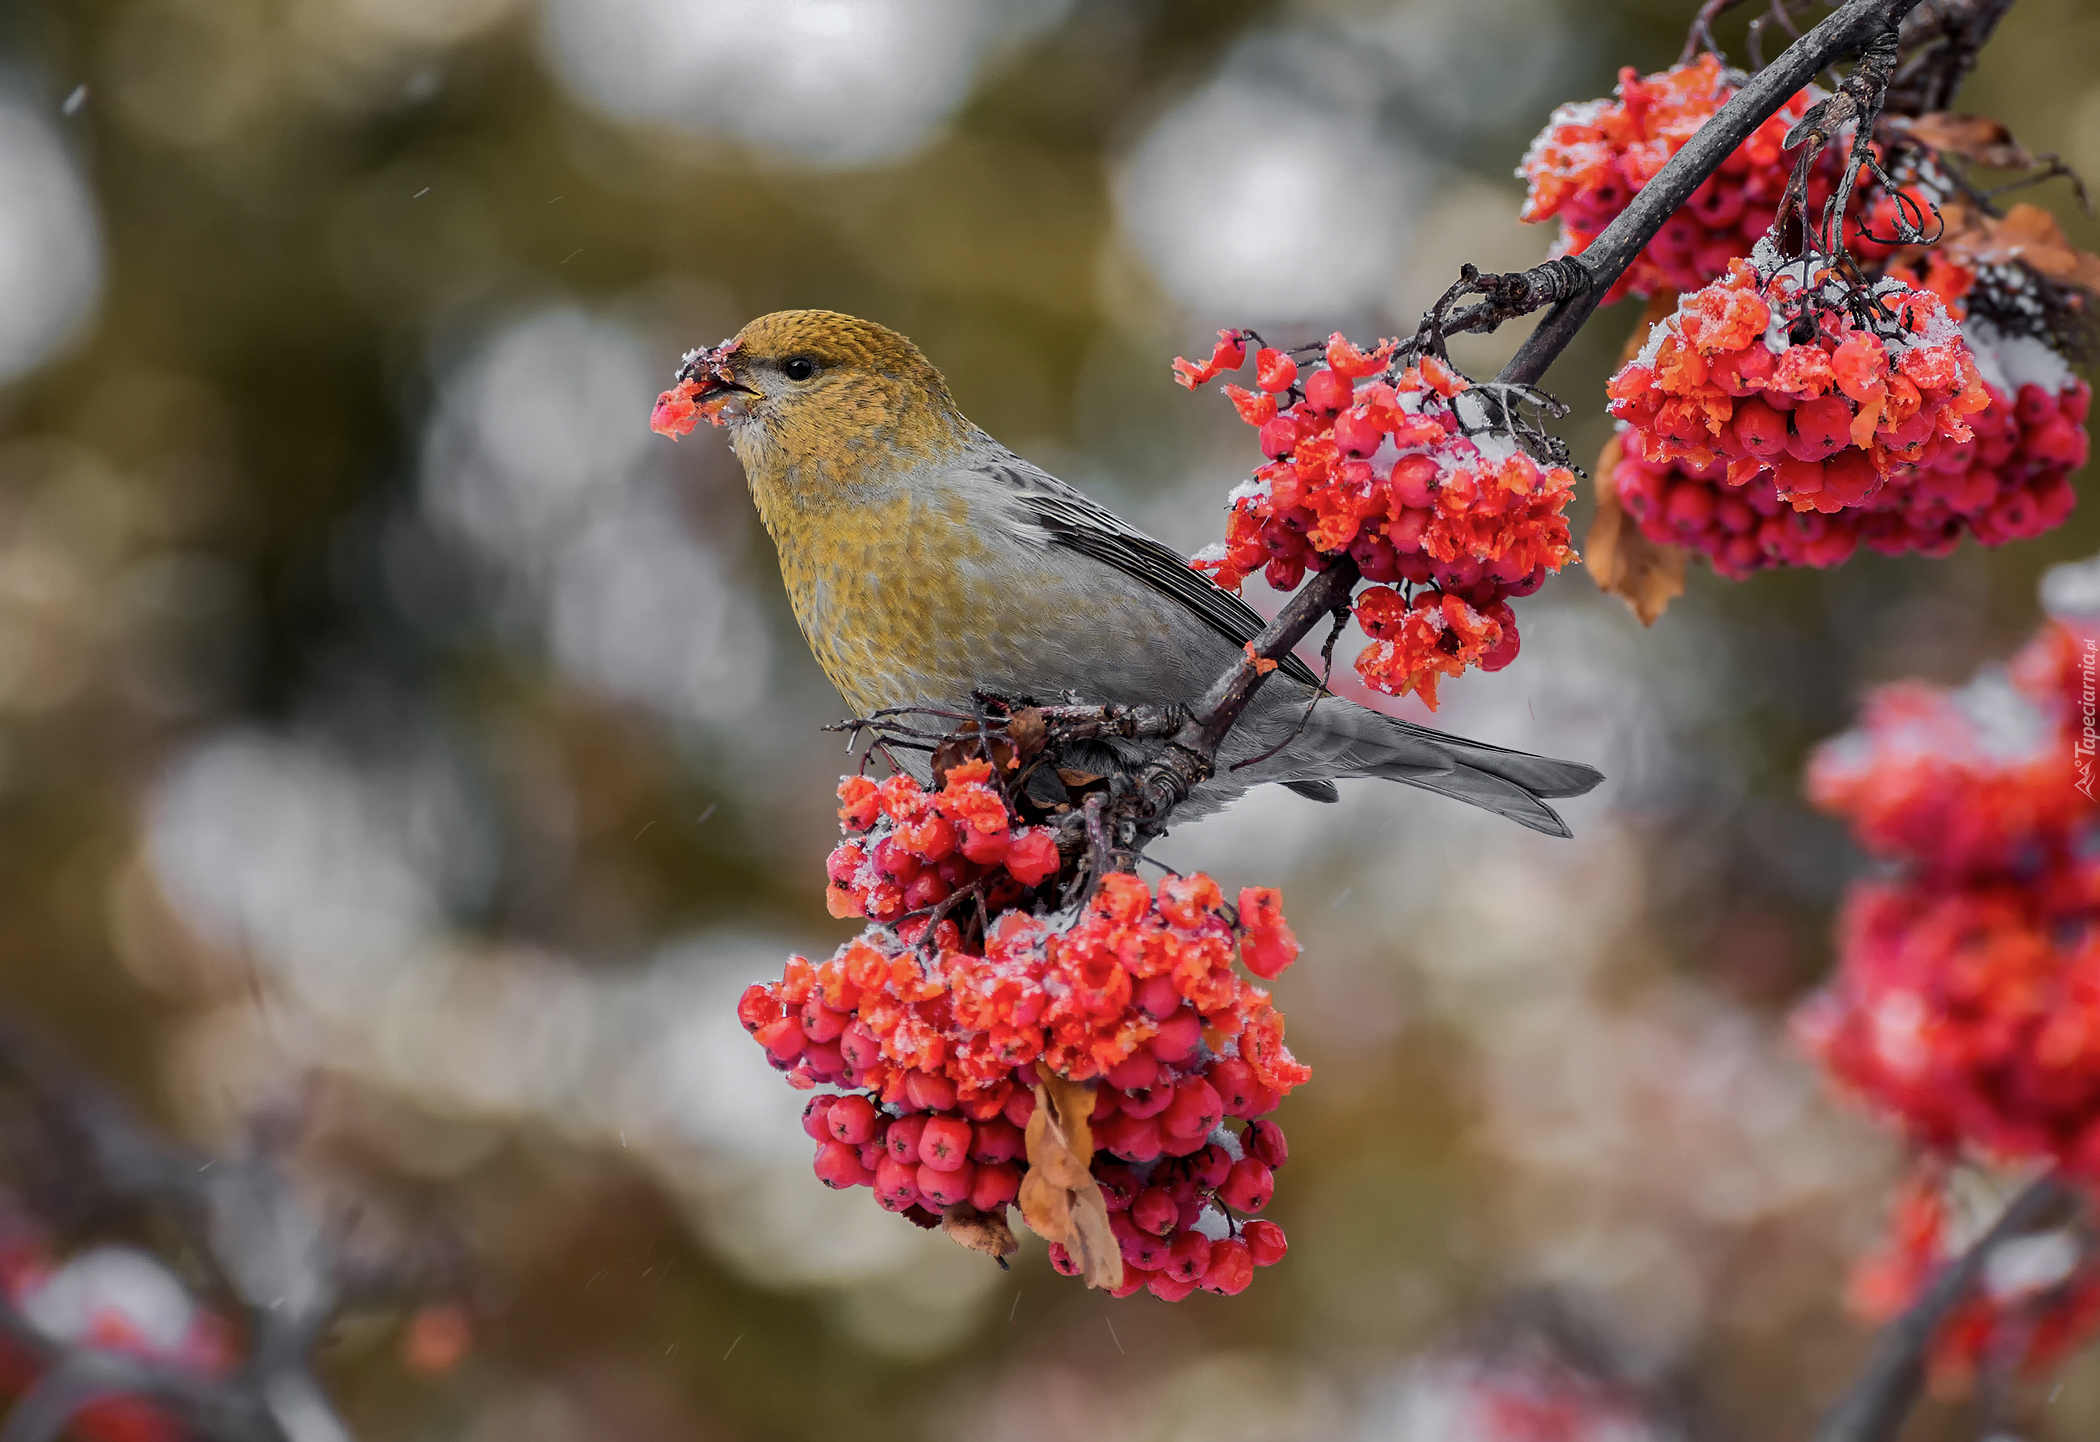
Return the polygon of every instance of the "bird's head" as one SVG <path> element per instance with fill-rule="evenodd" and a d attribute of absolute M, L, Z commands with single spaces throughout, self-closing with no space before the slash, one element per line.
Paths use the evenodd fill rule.
<path fill-rule="evenodd" d="M 701 418 L 730 428 L 732 443 L 756 485 L 761 473 L 797 475 L 801 484 L 814 485 L 894 459 L 912 463 L 941 453 L 965 440 L 971 428 L 956 409 L 943 376 L 906 337 L 878 324 L 831 311 L 793 310 L 761 316 L 719 346 L 689 353 L 672 389 L 659 396 L 651 428 L 674 438 L 689 432 Z"/>

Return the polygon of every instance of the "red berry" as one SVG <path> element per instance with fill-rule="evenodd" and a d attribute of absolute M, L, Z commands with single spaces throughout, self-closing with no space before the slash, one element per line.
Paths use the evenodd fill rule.
<path fill-rule="evenodd" d="M 975 1129 L 974 1138 L 968 1154 L 971 1161 L 979 1163 L 1004 1163 L 1020 1156 L 1024 1148 L 1023 1131 L 1001 1116 L 996 1115 L 990 1119 L 979 1123 Z"/>
<path fill-rule="evenodd" d="M 840 1098 L 830 1093 L 822 1093 L 811 1097 L 805 1106 L 802 1116 L 802 1124 L 806 1134 L 814 1140 L 821 1142 L 834 1139 L 828 1129 L 826 1119 L 830 1106 Z"/>
<path fill-rule="evenodd" d="M 1341 411 L 1353 403 L 1353 387 L 1347 379 L 1330 370 L 1316 371 L 1307 381 L 1304 387 L 1308 403 L 1318 410 L 1332 412 Z"/>
<path fill-rule="evenodd" d="M 1150 1275 L 1147 1285 L 1153 1295 L 1164 1301 L 1177 1302 L 1184 1299 L 1195 1289 L 1197 1284 L 1176 1279 L 1162 1271 Z"/>
<path fill-rule="evenodd" d="M 1167 1262 L 1162 1272 L 1178 1281 L 1193 1284 L 1201 1281 L 1207 1272 L 1212 1256 L 1212 1242 L 1203 1233 L 1186 1229 L 1172 1237 Z"/>
<path fill-rule="evenodd" d="M 1223 1184 L 1229 1174 L 1234 1159 L 1224 1148 L 1215 1144 L 1208 1144 L 1191 1158 L 1189 1163 L 1191 1180 L 1202 1190 L 1212 1190 Z"/>
<path fill-rule="evenodd" d="M 1277 1223 L 1263 1218 L 1247 1222 L 1242 1228 L 1241 1234 L 1247 1245 L 1254 1265 L 1258 1267 L 1271 1266 L 1282 1260 L 1287 1251 L 1287 1243 L 1284 1231 Z"/>
<path fill-rule="evenodd" d="M 914 1108 L 927 1111 L 948 1111 L 955 1106 L 955 1086 L 948 1078 L 920 1070 L 914 1070 L 906 1076 L 905 1090 L 908 1100 Z"/>
<path fill-rule="evenodd" d="M 1018 1129 L 1025 1128 L 1035 1109 L 1035 1098 L 1031 1089 L 1017 1085 L 1009 1095 L 1003 1107 L 1003 1114 L 1008 1122 Z"/>
<path fill-rule="evenodd" d="M 1274 1180 L 1270 1166 L 1256 1157 L 1248 1156 L 1233 1165 L 1225 1183 L 1218 1190 L 1219 1199 L 1234 1210 L 1246 1213 L 1260 1212 L 1273 1196 Z"/>
<path fill-rule="evenodd" d="M 1259 1120 L 1252 1123 L 1243 1134 L 1243 1146 L 1248 1154 L 1257 1158 L 1272 1168 L 1282 1166 L 1288 1158 L 1288 1148 L 1284 1132 L 1275 1122 Z"/>
<path fill-rule="evenodd" d="M 737 1008 L 739 1019 L 748 1031 L 756 1032 L 759 1028 L 782 1014 L 781 1006 L 766 986 L 762 984 L 753 984 L 746 989 L 740 998 Z"/>
<path fill-rule="evenodd" d="M 1168 1018 L 1180 1007 L 1181 999 L 1174 986 L 1172 977 L 1164 973 L 1136 981 L 1133 988 L 1133 1004 L 1139 1011 L 1156 1020 Z"/>
<path fill-rule="evenodd" d="M 837 1041 L 853 1019 L 848 1013 L 835 1011 L 813 999 L 803 1007 L 801 1018 L 805 1034 L 812 1043 L 827 1043 Z"/>
<path fill-rule="evenodd" d="M 1205 1138 L 1220 1124 L 1224 1114 L 1223 1103 L 1215 1089 L 1206 1080 L 1193 1076 L 1177 1086 L 1173 1100 L 1161 1118 L 1164 1128 L 1175 1136 Z"/>
<path fill-rule="evenodd" d="M 1145 1092 L 1127 1095 L 1123 1099 L 1121 1109 L 1124 1114 L 1139 1118 L 1154 1117 L 1165 1111 L 1174 1100 L 1175 1088 L 1162 1081 Z"/>
<path fill-rule="evenodd" d="M 1113 1115 L 1120 1109 L 1121 1095 L 1111 1086 L 1100 1086 L 1095 1089 L 1090 1120 L 1097 1124 Z"/>
<path fill-rule="evenodd" d="M 1061 1244 L 1052 1242 L 1048 1247 L 1048 1256 L 1054 1270 L 1065 1276 L 1078 1276 L 1081 1270 L 1080 1266 L 1071 1256 L 1068 1250 Z"/>
<path fill-rule="evenodd" d="M 1161 1129 L 1156 1118 L 1141 1119 L 1119 1114 L 1109 1125 L 1099 1143 L 1113 1154 L 1132 1162 L 1148 1162 L 1158 1159 L 1162 1149 Z"/>
<path fill-rule="evenodd" d="M 838 1037 L 842 1056 L 848 1065 L 856 1069 L 867 1069 L 881 1060 L 880 1042 L 863 1022 L 855 1021 Z"/>
<path fill-rule="evenodd" d="M 1179 1209 L 1172 1195 L 1162 1187 L 1152 1186 L 1139 1193 L 1129 1208 L 1133 1223 L 1139 1230 L 1159 1235 L 1165 1235 L 1173 1230 Z"/>
<path fill-rule="evenodd" d="M 1053 834 L 1047 828 L 1031 827 L 1014 833 L 1005 855 L 1005 864 L 1007 871 L 1025 886 L 1035 886 L 1057 873 L 1061 864 Z"/>
<path fill-rule="evenodd" d="M 898 1162 L 893 1155 L 885 1157 L 875 1171 L 874 1186 L 878 1202 L 886 1211 L 899 1212 L 919 1202 L 920 1194 L 916 1178 L 918 1167 Z"/>
<path fill-rule="evenodd" d="M 806 1043 L 799 1021 L 792 1017 L 781 1016 L 762 1025 L 753 1035 L 775 1062 L 784 1064 L 791 1062 L 800 1055 Z"/>
<path fill-rule="evenodd" d="M 1237 1056 L 1220 1059 L 1210 1069 L 1207 1078 L 1220 1097 L 1227 1115 L 1237 1117 L 1249 1115 L 1245 1109 L 1251 1101 L 1258 1086 L 1251 1067 Z"/>
<path fill-rule="evenodd" d="M 1152 1088 L 1159 1076 L 1159 1061 L 1150 1051 L 1138 1050 L 1106 1072 L 1105 1079 L 1111 1086 L 1125 1092 L 1144 1092 Z"/>
<path fill-rule="evenodd" d="M 1112 1212 L 1127 1209 L 1143 1186 L 1128 1167 L 1115 1164 L 1100 1166 L 1094 1174 L 1097 1185 L 1102 1192 L 1107 1209 Z"/>
<path fill-rule="evenodd" d="M 1786 453 L 1799 461 L 1819 462 L 1849 446 L 1853 409 L 1843 396 L 1834 394 L 1803 402 L 1793 410 L 1794 435 L 1788 441 Z"/>
<path fill-rule="evenodd" d="M 1120 1283 L 1107 1289 L 1110 1296 L 1121 1299 L 1129 1296 L 1146 1287 L 1149 1282 L 1160 1274 L 1140 1269 L 1126 1264 L 1122 1270 L 1122 1279 Z"/>
<path fill-rule="evenodd" d="M 814 1157 L 814 1169 L 817 1177 L 829 1187 L 839 1189 L 871 1184 L 875 1178 L 863 1164 L 856 1149 L 848 1145 L 835 1141 L 826 1141 L 819 1146 Z"/>
<path fill-rule="evenodd" d="M 918 1154 L 923 1165 L 941 1171 L 955 1171 L 965 1168 L 973 1140 L 971 1126 L 961 1118 L 947 1115 L 936 1115 L 927 1119 L 918 1141 Z"/>
<path fill-rule="evenodd" d="M 924 1115 L 910 1115 L 891 1120 L 883 1137 L 885 1149 L 894 1160 L 901 1164 L 916 1166 L 920 1160 L 920 1139 L 928 1121 Z"/>
<path fill-rule="evenodd" d="M 1228 1238 L 1212 1243 L 1209 1264 L 1199 1285 L 1205 1290 L 1222 1295 L 1235 1295 L 1244 1290 L 1252 1280 L 1253 1264 L 1248 1245 L 1236 1239 Z"/>
<path fill-rule="evenodd" d="M 1129 1211 L 1110 1214 L 1110 1227 L 1117 1241 L 1125 1263 L 1149 1271 L 1156 1271 L 1165 1264 L 1169 1253 L 1168 1244 L 1159 1236 L 1141 1230 L 1133 1223 Z"/>
<path fill-rule="evenodd" d="M 1202 1025 L 1200 1017 L 1193 1008 L 1184 1007 L 1160 1023 L 1159 1030 L 1150 1042 L 1151 1049 L 1159 1060 L 1170 1065 L 1177 1065 L 1188 1060 L 1201 1043 Z"/>
<path fill-rule="evenodd" d="M 971 1205 L 981 1211 L 991 1212 L 1012 1203 L 1017 1197 L 1021 1174 L 1019 1168 L 1010 1161 L 977 1165 L 974 1169 L 974 1178 L 968 1199 Z"/>
<path fill-rule="evenodd" d="M 881 1118 L 875 1107 L 865 1096 L 855 1094 L 840 1097 L 835 1101 L 828 1114 L 827 1123 L 831 1136 L 842 1144 L 857 1145 L 873 1138 L 876 1134 Z"/>
<path fill-rule="evenodd" d="M 943 1208 L 960 1204 L 969 1200 L 975 1179 L 975 1169 L 965 1160 L 956 1168 L 943 1168 L 930 1161 L 925 1161 L 917 1170 L 915 1179 L 919 1192 L 926 1203 Z"/>

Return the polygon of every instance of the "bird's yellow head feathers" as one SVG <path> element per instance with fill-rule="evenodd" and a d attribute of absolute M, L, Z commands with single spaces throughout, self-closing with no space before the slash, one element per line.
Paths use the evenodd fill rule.
<path fill-rule="evenodd" d="M 728 343 L 691 355 L 676 387 L 659 403 L 657 429 L 680 433 L 701 416 L 730 426 L 734 446 L 756 488 L 769 482 L 802 491 L 852 483 L 857 474 L 910 467 L 959 446 L 972 429 L 956 409 L 943 376 L 905 336 L 873 322 L 820 309 L 775 312 L 751 321 Z"/>

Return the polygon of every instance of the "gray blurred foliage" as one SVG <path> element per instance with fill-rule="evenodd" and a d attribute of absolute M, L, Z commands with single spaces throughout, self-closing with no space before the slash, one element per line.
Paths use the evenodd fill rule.
<path fill-rule="evenodd" d="M 911 333 L 987 429 L 1188 551 L 1212 539 L 1252 446 L 1218 400 L 1172 387 L 1166 362 L 1227 323 L 1298 335 L 1402 333 L 1458 270 L 1533 263 L 1550 237 L 1517 225 L 1511 167 L 1552 106 L 1675 59 L 1688 5 L 1427 0 L 29 0 L 0 13 L 0 1001 L 48 1026 L 176 1136 L 224 1150 L 290 1092 L 306 1097 L 296 1166 L 400 1194 L 456 1230 L 472 1260 L 482 1324 L 467 1362 L 436 1381 L 403 1369 L 394 1313 L 346 1318 L 317 1353 L 322 1380 L 360 1436 L 548 1442 L 603 1438 L 1424 1439 L 1446 1435 L 1454 1351 L 1515 1298 L 1547 1298 L 1563 1360 L 1654 1400 L 1654 1436 L 1797 1437 L 1865 1353 L 1839 1280 L 1876 1225 L 1895 1149 L 1791 1051 L 1783 1012 L 1827 964 L 1830 907 L 1859 860 L 1798 798 L 1800 761 L 1879 679 L 1961 680 L 2031 629 L 2041 570 L 2100 548 L 2093 514 L 2032 545 L 1725 584 L 1707 575 L 1648 633 L 1573 570 L 1528 603 L 1520 661 L 1449 687 L 1439 725 L 1600 764 L 1613 781 L 1568 809 L 1579 839 L 1558 844 L 1398 788 L 1354 785 L 1338 808 L 1264 794 L 1166 844 L 1228 885 L 1280 883 L 1310 955 L 1277 988 L 1316 1080 L 1285 1111 L 1293 1158 L 1275 1202 L 1293 1253 L 1241 1298 L 1112 1302 L 1054 1277 L 1034 1249 L 1008 1275 L 813 1179 L 797 1110 L 730 1013 L 740 986 L 845 936 L 820 905 L 839 705 L 799 644 L 733 462 L 715 436 L 662 443 L 645 421 L 680 352 L 781 306 L 834 306 Z M 2100 14 L 2075 0 L 2020 0 L 1962 102 L 2100 173 Z M 1552 372 L 1578 456 L 1602 443 L 1601 381 L 1634 316 L 1604 311 Z M 2088 1357 L 2022 1406 L 2028 1435 L 2067 1442 L 2100 1431 L 2100 1366 Z M 1491 370 L 1517 336 L 1455 344 L 1460 364 Z M 2056 188 L 2038 194 L 2088 248 L 2100 233 Z M 1917 1435 L 1963 1436 L 1964 1412 L 1941 1407 Z"/>

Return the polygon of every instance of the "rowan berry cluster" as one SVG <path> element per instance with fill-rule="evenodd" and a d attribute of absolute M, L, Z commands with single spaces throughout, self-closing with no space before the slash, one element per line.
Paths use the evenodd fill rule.
<path fill-rule="evenodd" d="M 1683 299 L 1676 313 L 1652 330 L 1646 348 L 1609 382 L 1610 410 L 1624 423 L 1611 476 L 1623 504 L 1652 540 L 1690 545 L 1731 578 L 1780 564 L 1835 566 L 1863 543 L 1883 553 L 1945 555 L 1969 532 L 1987 545 L 2035 535 L 2063 522 L 2076 502 L 2067 474 L 2083 462 L 2089 391 L 2037 340 L 2003 341 L 1977 324 L 1984 348 L 1973 348 L 1936 294 L 1884 279 L 1864 308 L 1815 306 L 1838 295 L 1838 282 L 1821 276 L 1812 295 L 1785 271 L 1765 283 L 1749 262 L 1735 262 L 1727 279 Z"/>
<path fill-rule="evenodd" d="M 2071 1230 L 2054 1230 L 2001 1242 L 1982 1278 L 1953 1309 L 1932 1337 L 1926 1363 L 1936 1389 L 1949 1390 L 1965 1385 L 1981 1370 L 2010 1369 L 2032 1376 L 2048 1371 L 2081 1347 L 2100 1325 L 2100 1257 Z M 1894 1317 L 1912 1305 L 1964 1249 L 1955 1227 L 1945 1168 L 1929 1163 L 1916 1167 L 1900 1186 L 1883 1245 L 1854 1268 L 1846 1299 L 1854 1311 L 1876 1324 Z"/>
<path fill-rule="evenodd" d="M 1621 70 L 1616 99 L 1561 105 L 1528 150 L 1516 174 L 1529 186 L 1521 217 L 1526 222 L 1561 221 L 1555 255 L 1581 254 L 1684 144 L 1734 95 L 1742 80 L 1710 55 L 1644 78 L 1629 66 Z M 1775 222 L 1785 199 L 1792 169 L 1783 149 L 1784 136 L 1820 96 L 1812 86 L 1799 92 L 1736 148 L 1665 225 L 1607 293 L 1606 300 L 1697 288 L 1725 274 L 1732 259 L 1748 254 Z M 1806 194 L 1812 211 L 1820 214 L 1841 172 L 1841 161 L 1828 149 L 1812 165 Z"/>
<path fill-rule="evenodd" d="M 1823 745 L 1808 768 L 1807 791 L 1814 805 L 1849 822 L 1860 845 L 1893 868 L 1889 875 L 1854 884 L 1842 910 L 1836 975 L 1794 1015 L 1796 1034 L 1837 1080 L 1900 1123 L 1923 1157 L 1898 1200 L 1888 1241 L 1854 1276 L 1854 1304 L 1878 1318 L 1905 1308 L 1960 1249 L 1948 1236 L 1945 1166 L 1965 1154 L 2000 1162 L 2051 1161 L 2086 1188 L 2100 1184 L 2100 807 L 2091 796 L 2087 677 L 2100 649 L 2100 624 L 2088 616 L 2053 619 L 2010 665 L 1952 691 L 1905 682 L 1870 697 L 1858 730 Z M 1963 1304 L 1937 1336 L 1934 1368 L 1956 1376 L 1987 1358 L 2045 1365 L 2100 1324 L 2100 1261 L 2060 1236 L 2061 1264 L 2037 1271 L 2040 1238 L 2005 1243 L 2014 1262 Z"/>
<path fill-rule="evenodd" d="M 1351 556 L 1370 585 L 1355 601 L 1356 622 L 1372 641 L 1355 662 L 1366 684 L 1393 695 L 1418 694 L 1434 710 L 1439 680 L 1474 666 L 1497 671 L 1515 658 L 1520 643 L 1510 599 L 1529 595 L 1574 556 L 1564 515 L 1575 478 L 1565 466 L 1543 465 L 1520 448 L 1506 418 L 1505 403 L 1430 355 L 1402 369 L 1392 362 L 1394 342 L 1364 352 L 1337 332 L 1324 345 L 1293 353 L 1262 347 L 1255 356 L 1255 389 L 1224 387 L 1242 420 L 1258 429 L 1266 463 L 1234 495 L 1225 539 L 1192 562 L 1226 589 L 1235 590 L 1257 570 L 1274 589 L 1288 592 L 1340 554 Z M 1225 331 L 1207 363 L 1176 360 L 1176 376 L 1191 388 L 1245 364 L 1248 332 Z"/>
<path fill-rule="evenodd" d="M 1863 846 L 1901 868 L 1894 876 L 1856 884 L 1841 915 L 1839 969 L 1829 985 L 1796 1015 L 1797 1032 L 1835 1077 L 1901 1121 L 1917 1142 L 1939 1153 L 1969 1146 L 1999 1158 L 2051 1158 L 2076 1175 L 2100 1181 L 2100 864 L 2092 854 L 2100 813 L 2076 773 L 2078 675 L 2062 653 L 2083 650 L 2090 635 L 2057 622 L 2032 644 L 2009 674 L 1989 674 L 1952 693 L 1912 684 L 1889 688 L 1871 700 L 1859 730 L 1825 745 L 1810 766 L 1811 801 L 1850 822 Z"/>
<path fill-rule="evenodd" d="M 206 1382 L 230 1375 L 238 1364 L 233 1331 L 224 1319 L 199 1304 L 182 1281 L 152 1256 L 128 1247 L 95 1246 L 61 1262 L 54 1257 L 44 1230 L 0 1202 L 0 1290 L 29 1331 L 58 1346 L 115 1352 L 158 1363 Z M 73 1417 L 68 1433 L 90 1442 L 177 1442 L 187 1433 L 168 1412 L 145 1397 L 117 1395 L 90 1402 Z M 45 1369 L 42 1359 L 17 1339 L 0 1337 L 0 1394 L 18 1394 L 35 1384 Z"/>
<path fill-rule="evenodd" d="M 813 1097 L 804 1113 L 819 1178 L 832 1187 L 870 1186 L 879 1205 L 929 1227 L 956 1208 L 1003 1215 L 1032 1164 L 1023 1138 L 1046 1077 L 1092 1084 L 1092 1169 L 1126 1264 L 1120 1296 L 1143 1286 L 1173 1300 L 1198 1287 L 1233 1294 L 1286 1250 L 1276 1224 L 1233 1219 L 1265 1208 L 1287 1145 L 1269 1114 L 1310 1072 L 1284 1046 L 1284 1021 L 1266 993 L 1234 972 L 1235 955 L 1260 977 L 1275 978 L 1299 951 L 1273 889 L 1245 888 L 1232 908 L 1208 876 L 1169 876 L 1154 889 L 1130 874 L 1105 873 L 1086 906 L 1061 913 L 1055 893 L 1061 858 L 1048 830 L 1017 825 L 988 760 L 950 764 L 935 791 L 902 774 L 881 782 L 847 776 L 838 787 L 843 840 L 829 863 L 831 910 L 875 923 L 823 963 L 792 957 L 781 980 L 747 989 L 738 1016 L 792 1086 L 843 1088 Z M 1077 1270 L 1062 1247 L 1052 1247 L 1053 1263 Z"/>

